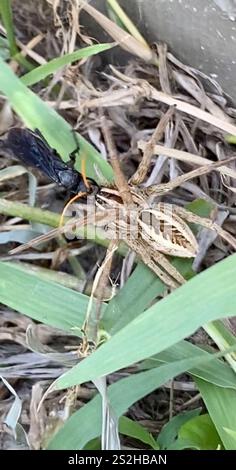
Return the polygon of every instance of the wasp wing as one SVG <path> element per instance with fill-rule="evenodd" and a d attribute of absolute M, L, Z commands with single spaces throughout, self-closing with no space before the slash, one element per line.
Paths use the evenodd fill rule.
<path fill-rule="evenodd" d="M 16 157 L 21 160 L 24 165 L 37 168 L 40 170 L 52 180 L 59 184 L 61 183 L 60 176 L 60 172 L 68 171 L 68 165 L 62 161 L 55 149 L 51 149 L 39 131 L 34 132 L 28 129 L 12 128 L 8 133 L 7 139 L 4 142 L 4 148 L 12 153 Z"/>

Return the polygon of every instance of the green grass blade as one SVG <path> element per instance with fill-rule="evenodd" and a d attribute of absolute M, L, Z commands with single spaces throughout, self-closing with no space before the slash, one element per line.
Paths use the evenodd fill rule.
<path fill-rule="evenodd" d="M 0 262 L 0 302 L 5 305 L 40 322 L 68 331 L 72 334 L 79 334 L 78 328 L 83 324 L 89 300 L 88 296 L 64 287 L 53 282 L 45 281 L 36 276 L 28 274 L 16 266 L 9 263 Z"/>
<path fill-rule="evenodd" d="M 55 382 L 55 388 L 66 388 L 116 371 L 160 352 L 192 334 L 202 325 L 216 319 L 235 315 L 236 305 L 235 281 L 236 271 L 236 255 L 233 255 L 197 276 L 164 299 L 154 305 L 124 328 L 80 364 L 69 371 Z"/>
<path fill-rule="evenodd" d="M 164 291 L 164 285 L 156 275 L 147 267 L 144 264 L 140 263 L 136 268 L 123 287 L 113 299 L 109 303 L 105 311 L 102 321 L 103 327 L 112 335 L 114 334 L 144 311 L 158 295 L 161 295 Z"/>
<path fill-rule="evenodd" d="M 216 358 L 209 362 L 205 362 L 206 357 L 210 355 L 210 353 L 202 349 L 187 341 L 183 340 L 157 355 L 144 361 L 139 367 L 142 370 L 148 368 L 157 367 L 161 363 L 167 363 L 185 359 L 191 356 L 196 356 L 202 355 L 203 361 L 200 367 L 197 367 L 188 371 L 192 376 L 198 377 L 218 386 L 234 389 L 236 390 L 236 375 L 228 364 Z"/>
<path fill-rule="evenodd" d="M 108 392 L 109 398 L 112 408 L 118 418 L 122 415 L 136 402 L 174 377 L 189 369 L 199 366 L 203 361 L 201 356 L 199 357 L 190 357 L 184 360 L 161 366 L 153 370 L 140 373 L 124 378 L 108 387 Z M 101 403 L 100 396 L 97 396 L 72 415 L 65 424 L 59 431 L 49 444 L 49 449 L 82 449 L 86 443 L 95 438 L 101 434 L 101 412 L 100 414 Z M 213 354 L 210 359 L 214 360 Z"/>
<path fill-rule="evenodd" d="M 44 79 L 55 72 L 59 69 L 83 58 L 86 58 L 97 54 L 107 50 L 114 46 L 112 44 L 107 43 L 103 44 L 99 44 L 87 47 L 81 49 L 54 59 L 53 59 L 45 64 L 41 65 L 37 67 L 33 70 L 29 72 L 22 77 L 21 76 L 21 81 L 27 86 L 31 86 L 35 84 Z"/>
<path fill-rule="evenodd" d="M 18 53 L 14 31 L 12 13 L 10 0 L 1 0 L 0 5 L 0 12 L 2 17 L 3 23 L 6 29 L 10 52 L 11 56 L 13 56 Z"/>
<path fill-rule="evenodd" d="M 13 21 L 12 15 L 11 2 L 10 0 L 0 0 L 0 15 L 2 16 L 2 20 L 6 30 L 8 40 L 7 45 L 8 43 L 8 51 L 10 52 L 10 56 L 19 63 L 27 69 L 25 70 L 31 70 L 33 66 L 22 54 L 18 52 L 18 50 L 15 37 Z M 0 54 L 5 61 L 8 57 L 5 50 L 5 54 Z"/>
<path fill-rule="evenodd" d="M 165 287 L 161 280 L 146 266 L 142 263 L 140 263 L 129 278 L 123 288 L 118 293 L 109 303 L 105 311 L 102 322 L 105 329 L 112 335 L 128 324 L 133 320 L 147 308 L 150 306 L 153 300 L 164 293 Z M 173 260 L 173 264 L 187 280 L 193 273 L 191 269 L 192 260 L 186 259 L 176 259 Z"/>
<path fill-rule="evenodd" d="M 10 57 L 9 44 L 7 39 L 3 37 L 0 36 L 0 55 L 1 57 L 4 61 L 9 59 Z"/>
<path fill-rule="evenodd" d="M 110 6 L 125 29 L 138 41 L 148 48 L 149 46 L 147 42 L 141 34 L 135 25 L 121 7 L 117 1 L 118 0 L 107 0 L 107 2 Z"/>
<path fill-rule="evenodd" d="M 48 317 L 52 325 L 62 329 L 70 329 L 77 325 L 81 325 L 84 319 L 85 311 L 87 307 L 87 296 L 79 297 L 78 304 L 82 310 L 79 315 L 74 307 L 74 303 L 77 298 L 75 292 L 70 290 L 66 292 L 69 308 L 66 319 L 63 314 L 64 302 L 59 309 L 55 306 L 56 311 L 54 315 L 54 308 L 52 305 L 51 290 L 51 285 L 49 282 L 41 284 L 41 278 L 39 274 L 26 272 L 25 266 L 20 264 L 2 262 L 0 265 L 0 302 L 5 304 L 40 321 L 42 312 L 40 304 L 50 298 L 47 307 Z M 191 369 L 190 373 L 195 376 L 222 387 L 232 388 L 236 389 L 236 377 L 229 365 L 215 358 L 209 362 L 205 362 L 211 355 L 207 352 L 192 344 L 185 341 L 182 341 L 156 356 L 149 359 L 140 365 L 140 369 L 149 368 L 155 368 L 163 363 L 168 363 L 186 359 L 189 357 L 198 357 L 201 355 L 203 360 L 201 366 L 197 368 Z M 53 287 L 54 297 L 60 299 L 61 295 L 66 295 L 64 290 L 61 294 L 58 286 L 56 290 L 53 282 Z M 44 299 L 35 296 L 35 290 L 39 290 L 44 293 Z M 80 303 L 81 299 L 86 301 L 81 308 Z M 32 301 L 31 309 L 26 306 Z M 27 289 L 27 299 L 25 299 L 25 289 Z M 20 270 L 25 274 L 21 277 Z M 16 294 L 19 298 L 19 303 L 18 305 Z M 8 284 L 3 284 L 5 279 Z M 17 294 L 15 287 L 17 284 Z M 50 312 L 53 307 L 52 315 Z M 37 278 L 33 281 L 33 277 Z"/>

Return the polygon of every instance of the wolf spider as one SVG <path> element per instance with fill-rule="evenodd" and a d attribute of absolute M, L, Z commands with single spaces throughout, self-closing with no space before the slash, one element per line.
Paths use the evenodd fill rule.
<path fill-rule="evenodd" d="M 200 217 L 183 208 L 176 205 L 163 203 L 150 204 L 150 198 L 156 195 L 160 196 L 170 190 L 168 183 L 154 186 L 144 189 L 139 189 L 148 172 L 149 164 L 152 156 L 151 147 L 152 142 L 147 143 L 147 150 L 135 174 L 128 183 L 120 167 L 109 127 L 105 124 L 103 132 L 115 176 L 116 189 L 112 188 L 101 188 L 96 197 L 96 204 L 104 213 L 104 219 L 99 212 L 98 219 L 98 226 L 107 226 L 112 237 L 118 240 L 123 240 L 129 248 L 137 254 L 141 259 L 167 286 L 175 288 L 184 283 L 185 279 L 164 255 L 188 258 L 194 258 L 198 251 L 198 243 L 192 231 L 186 222 L 197 224 L 208 229 L 213 230 L 236 249 L 236 239 L 210 219 Z M 160 128 L 172 114 L 167 111 L 156 130 L 157 135 Z M 189 173 L 190 177 L 194 177 L 195 170 Z M 205 173 L 211 170 L 205 168 Z"/>
<path fill-rule="evenodd" d="M 109 232 L 109 238 L 111 238 L 124 241 L 127 246 L 138 255 L 139 258 L 169 287 L 175 288 L 184 283 L 185 279 L 166 257 L 165 255 L 187 258 L 193 258 L 197 255 L 198 249 L 198 243 L 195 236 L 186 221 L 192 223 L 198 224 L 205 228 L 213 230 L 236 249 L 236 240 L 224 230 L 210 219 L 200 217 L 181 207 L 175 205 L 160 202 L 152 206 L 148 206 L 148 201 L 146 197 L 145 190 L 140 194 L 136 188 L 130 186 L 130 192 L 132 199 L 132 205 L 126 205 L 120 196 L 120 191 L 103 187 L 96 197 L 96 203 L 99 208 L 104 211 L 104 218 L 98 213 L 97 227 L 104 226 Z"/>

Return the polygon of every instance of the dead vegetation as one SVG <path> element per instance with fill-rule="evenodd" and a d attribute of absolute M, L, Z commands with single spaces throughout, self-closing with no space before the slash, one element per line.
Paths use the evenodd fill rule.
<path fill-rule="evenodd" d="M 128 246 L 170 287 L 175 288 L 186 280 L 163 254 L 181 256 L 195 256 L 192 268 L 196 272 L 207 268 L 231 254 L 235 250 L 236 224 L 236 207 L 235 203 L 236 181 L 235 149 L 227 141 L 227 135 L 236 133 L 234 103 L 214 80 L 200 72 L 181 63 L 164 45 L 158 44 L 148 57 L 130 57 L 128 64 L 119 68 L 101 64 L 99 58 L 92 58 L 58 71 L 45 86 L 35 85 L 36 92 L 53 107 L 85 137 L 90 141 L 113 166 L 116 186 L 110 189 L 105 181 L 101 181 L 102 189 L 96 200 L 102 217 L 106 217 L 106 225 L 111 222 L 107 215 L 116 203 L 123 212 L 122 224 L 127 220 L 126 207 L 132 204 L 136 207 L 145 236 L 137 242 L 129 239 Z M 34 322 L 3 307 L 0 319 L 1 361 L 5 376 L 16 390 L 24 402 L 24 411 L 21 422 L 29 431 L 28 436 L 34 449 L 42 447 L 50 434 L 65 420 L 74 408 L 78 408 L 95 394 L 92 387 L 81 387 L 73 394 L 54 394 L 45 400 L 36 419 L 36 409 L 49 382 L 62 374 L 69 364 L 63 367 L 55 361 L 55 350 L 75 349 L 74 338 L 42 325 L 36 325 L 34 335 L 42 344 L 51 347 L 41 355 L 29 351 L 24 332 L 29 325 L 33 327 Z M 59 246 L 53 237 L 66 231 L 64 227 L 40 237 L 40 241 L 51 240 L 40 251 L 35 250 L 35 243 L 31 240 L 23 247 L 28 249 L 27 254 L 20 248 L 15 250 L 13 259 L 34 265 L 34 269 L 59 271 L 63 284 L 91 294 L 101 301 L 110 297 L 125 281 L 138 260 L 128 252 L 124 259 L 116 255 L 118 242 L 111 245 L 104 264 L 104 249 L 82 240 Z M 60 11 L 56 2 L 40 2 L 36 17 L 34 2 L 13 1 L 17 37 L 22 50 L 39 65 L 55 56 L 72 51 L 81 43 L 90 44 L 91 40 L 78 22 L 78 13 L 73 2 L 69 2 L 71 9 Z M 130 416 L 156 432 L 170 415 L 169 384 L 159 392 L 159 408 L 155 409 L 152 395 L 131 408 Z M 162 221 L 164 213 L 168 217 L 168 208 L 174 208 L 176 239 L 164 250 L 162 241 L 144 225 L 140 214 L 146 211 Z M 37 192 L 37 205 L 61 213 L 66 195 L 40 177 Z M 171 413 L 192 405 L 192 400 L 197 391 L 185 376 L 172 384 L 174 391 Z M 25 174 L 19 174 L 16 169 L 10 180 L 1 180 L 1 190 L 9 199 L 25 202 L 27 198 Z M 207 201 L 209 212 L 206 216 L 194 214 L 186 209 L 197 199 Z M 9 219 L 3 215 L 1 223 L 1 233 L 9 232 L 23 226 L 18 217 Z M 3 100 L 1 116 L 7 127 L 16 121 Z M 1 390 L 1 411 L 4 415 L 12 402 L 2 385 Z M 97 331 L 90 331 L 88 317 L 84 328 L 88 338 L 97 341 Z M 6 259 L 8 250 L 13 247 L 12 243 L 1 244 L 1 259 Z M 188 222 L 197 224 L 198 231 L 193 233 L 188 226 Z M 10 164 L 5 156 L 1 161 L 1 169 Z M 80 257 L 76 268 L 71 260 L 75 255 Z M 80 271 L 80 281 L 75 282 L 76 269 Z M 99 264 L 102 269 L 95 275 Z M 98 309 L 97 322 L 101 314 Z M 118 226 L 113 226 L 114 234 Z M 30 343 L 35 347 L 35 340 Z"/>

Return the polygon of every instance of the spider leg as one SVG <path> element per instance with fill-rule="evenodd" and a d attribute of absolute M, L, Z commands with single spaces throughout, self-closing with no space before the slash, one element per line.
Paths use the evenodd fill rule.
<path fill-rule="evenodd" d="M 187 210 L 181 207 L 173 205 L 173 209 L 176 214 L 183 218 L 188 222 L 198 224 L 205 228 L 216 231 L 217 234 L 223 239 L 227 242 L 236 250 L 236 239 L 229 233 L 212 220 L 207 218 L 198 216 L 199 215 L 194 214 Z"/>
<path fill-rule="evenodd" d="M 142 244 L 140 244 L 140 241 L 128 239 L 126 239 L 125 242 L 142 260 L 144 263 L 146 265 L 157 275 L 164 284 L 170 287 L 175 288 L 179 287 L 179 283 L 173 279 L 159 267 L 148 252 L 146 246 Z"/>
<path fill-rule="evenodd" d="M 172 105 L 167 111 L 160 119 L 156 128 L 153 134 L 150 139 L 146 144 L 143 152 L 143 156 L 139 165 L 134 175 L 131 178 L 129 183 L 137 185 L 142 184 L 145 179 L 147 175 L 153 155 L 153 149 L 156 143 L 161 140 L 164 133 L 167 125 L 169 121 L 173 115 L 175 109 Z"/>
<path fill-rule="evenodd" d="M 186 281 L 182 275 L 179 272 L 168 260 L 161 252 L 154 250 L 153 249 L 151 255 L 155 262 L 156 262 L 170 274 L 179 284 L 184 284 Z"/>
<path fill-rule="evenodd" d="M 102 130 L 107 149 L 109 157 L 114 173 L 115 182 L 116 186 L 119 190 L 119 193 L 125 206 L 133 205 L 133 200 L 129 185 L 121 168 L 117 150 L 115 144 L 109 124 L 103 115 L 101 119 L 102 126 Z"/>

